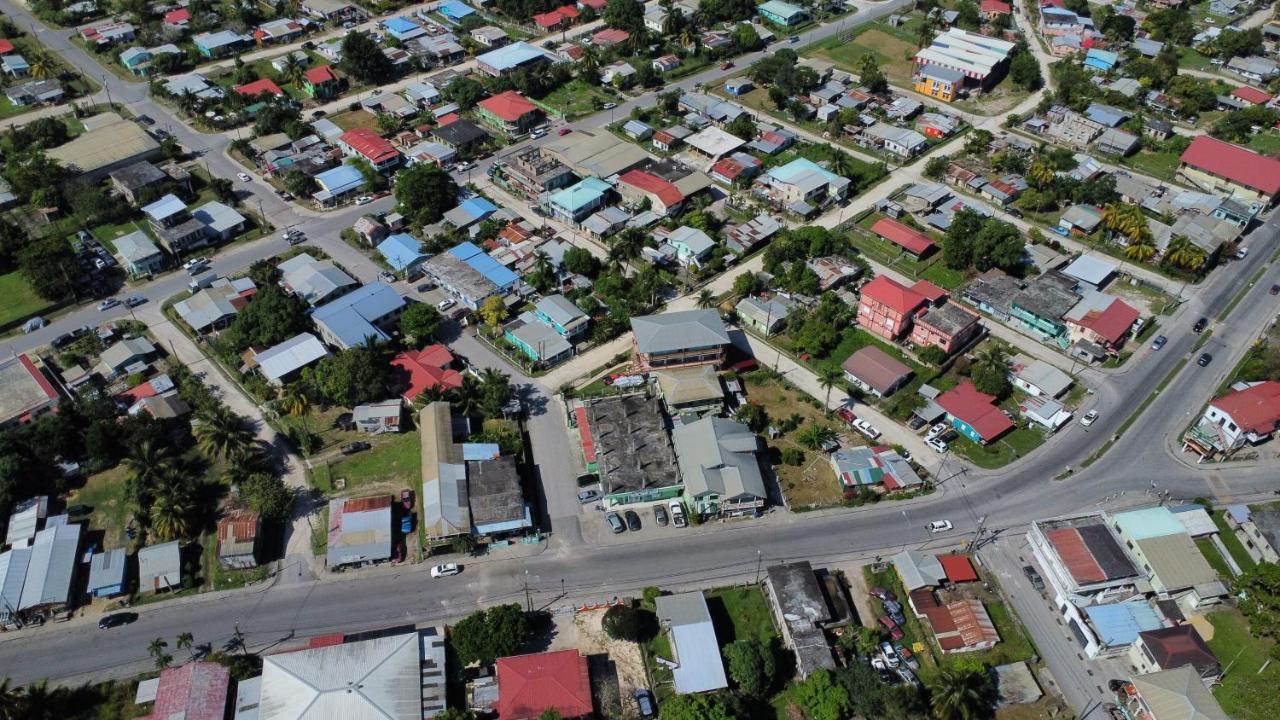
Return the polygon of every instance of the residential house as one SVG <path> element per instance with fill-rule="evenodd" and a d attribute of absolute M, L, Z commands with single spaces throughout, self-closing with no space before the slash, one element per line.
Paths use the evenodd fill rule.
<path fill-rule="evenodd" d="M 900 247 L 918 258 L 923 256 L 935 247 L 931 238 L 922 232 L 910 226 L 889 218 L 881 218 L 874 223 L 870 230 L 879 237 Z"/>
<path fill-rule="evenodd" d="M 632 318 L 633 344 L 637 364 L 644 370 L 706 364 L 719 365 L 723 362 L 730 339 L 723 322 L 716 311 L 708 309 L 672 312 Z"/>
<path fill-rule="evenodd" d="M 258 513 L 243 509 L 238 509 L 230 512 L 219 519 L 217 526 L 217 540 L 216 553 L 220 566 L 225 569 L 249 569 L 257 566 L 259 562 L 261 527 L 261 520 Z"/>
<path fill-rule="evenodd" d="M 927 145 L 927 139 L 921 134 L 913 130 L 898 127 L 884 123 L 877 123 L 869 127 L 862 129 L 859 142 L 869 147 L 878 148 L 904 159 L 911 158 L 923 151 Z"/>
<path fill-rule="evenodd" d="M 1262 85 L 1280 73 L 1280 64 L 1269 58 L 1257 56 L 1236 56 L 1229 59 L 1224 66 L 1225 70 L 1245 79 Z"/>
<path fill-rule="evenodd" d="M 1229 720 L 1230 716 L 1224 711 L 1193 667 L 1184 666 L 1179 668 L 1134 676 L 1122 688 L 1120 696 L 1126 716 L 1146 720 L 1181 720 Z"/>
<path fill-rule="evenodd" d="M 849 179 L 832 172 L 805 158 L 798 158 L 790 162 L 770 169 L 756 181 L 760 192 L 776 205 L 796 214 L 804 216 L 809 214 L 816 208 L 820 208 L 843 199 L 847 196 L 850 183 Z"/>
<path fill-rule="evenodd" d="M 90 560 L 90 572 L 86 590 L 93 598 L 107 598 L 122 595 L 126 588 L 126 575 L 128 560 L 126 548 L 115 548 L 115 549 L 94 553 Z"/>
<path fill-rule="evenodd" d="M 271 384 L 279 386 L 297 377 L 302 369 L 328 355 L 328 351 L 316 336 L 310 333 L 301 333 L 291 338 L 260 352 L 250 351 L 253 364 L 261 375 Z"/>
<path fill-rule="evenodd" d="M 442 288 L 466 307 L 472 310 L 478 310 L 488 297 L 504 295 L 517 285 L 519 278 L 514 272 L 500 264 L 474 244 L 466 242 L 437 255 L 422 264 L 425 273 L 439 283 Z"/>
<path fill-rule="evenodd" d="M 480 101 L 476 106 L 477 115 L 480 120 L 494 128 L 509 138 L 526 134 L 542 117 L 542 112 L 531 102 L 516 92 L 509 90 Z"/>
<path fill-rule="evenodd" d="M 392 554 L 392 497 L 387 495 L 362 498 L 334 498 L 329 501 L 328 537 L 326 563 L 330 570 L 345 566 L 360 566 L 390 559 Z"/>
<path fill-rule="evenodd" d="M 224 242 L 230 240 L 237 235 L 244 229 L 247 219 L 233 208 L 219 201 L 211 201 L 191 211 L 191 217 L 204 227 L 207 240 Z"/>
<path fill-rule="evenodd" d="M 572 341 L 582 336 L 588 328 L 590 319 L 580 308 L 563 295 L 553 294 L 539 299 L 535 306 L 533 313 L 537 319 L 568 340 Z"/>
<path fill-rule="evenodd" d="M 206 58 L 221 58 L 239 52 L 252 44 L 251 36 L 235 32 L 231 30 L 221 30 L 214 32 L 206 32 L 195 35 L 192 39 L 197 51 Z"/>
<path fill-rule="evenodd" d="M 911 593 L 910 600 L 916 613 L 922 615 L 929 626 L 940 649 L 945 654 L 980 651 L 992 649 L 1000 640 L 998 631 L 980 600 L 969 598 L 943 603 L 938 601 L 934 592 L 927 590 Z"/>
<path fill-rule="evenodd" d="M 505 340 L 513 345 L 531 360 L 548 365 L 555 364 L 571 357 L 573 353 L 573 345 L 563 336 L 558 333 L 548 325 L 543 323 L 531 312 L 524 312 L 503 327 L 503 335 Z"/>
<path fill-rule="evenodd" d="M 337 143 L 346 156 L 356 156 L 364 158 L 378 171 L 385 172 L 399 165 L 402 160 L 402 155 L 391 143 L 372 130 L 365 128 L 355 128 L 345 132 L 338 137 Z"/>
<path fill-rule="evenodd" d="M 788 28 L 808 21 L 810 17 L 808 12 L 804 8 L 779 0 L 768 0 L 756 8 L 757 13 L 764 19 L 776 25 Z"/>
<path fill-rule="evenodd" d="M 1195 449 L 1207 458 L 1218 452 L 1228 454 L 1247 444 L 1255 445 L 1270 439 L 1280 424 L 1280 382 L 1268 381 L 1249 383 L 1241 382 L 1233 385 L 1231 391 L 1211 401 L 1196 425 L 1184 440 L 1184 449 Z"/>
<path fill-rule="evenodd" d="M 1108 354 L 1117 354 L 1130 330 L 1139 317 L 1139 311 L 1121 300 L 1101 293 L 1090 292 L 1063 317 L 1067 327 L 1069 340 L 1074 343 L 1089 343 L 1099 346 Z"/>
<path fill-rule="evenodd" d="M 1196 136 L 1180 157 L 1178 176 L 1196 187 L 1209 191 L 1227 194 L 1245 202 L 1269 206 L 1280 194 L 1280 160 L 1259 155 L 1242 147 L 1207 136 Z"/>
<path fill-rule="evenodd" d="M 177 540 L 162 544 L 147 546 L 138 550 L 137 557 L 139 572 L 139 593 L 156 593 L 182 587 L 182 569 L 180 544 Z"/>
<path fill-rule="evenodd" d="M 15 106 L 50 104 L 60 102 L 65 94 L 60 82 L 55 79 L 44 79 L 7 86 L 4 91 L 5 97 Z"/>
<path fill-rule="evenodd" d="M 337 298 L 358 287 L 359 283 L 340 269 L 330 260 L 318 260 L 305 252 L 279 264 L 277 268 L 280 273 L 283 288 L 299 296 L 311 306 L 321 305 Z"/>
<path fill-rule="evenodd" d="M 193 217 L 186 207 L 186 203 L 173 194 L 167 195 L 142 208 L 159 240 L 171 254 L 180 255 L 190 250 L 208 245 L 210 240 L 205 224 Z"/>
<path fill-rule="evenodd" d="M 303 84 L 302 88 L 306 95 L 317 100 L 324 100 L 331 99 L 337 96 L 339 91 L 339 80 L 331 65 L 326 64 L 306 70 L 303 75 Z"/>
<path fill-rule="evenodd" d="M 1112 526 L 1119 541 L 1123 543 L 1158 598 L 1176 600 L 1184 612 L 1190 613 L 1199 608 L 1221 602 L 1229 595 L 1229 591 L 1195 545 L 1186 528 L 1167 507 L 1156 506 L 1137 510 L 1118 513 L 1111 516 Z"/>
<path fill-rule="evenodd" d="M 739 255 L 748 253 L 758 246 L 767 241 L 780 231 L 783 226 L 781 220 L 773 216 L 761 214 L 746 223 L 730 226 L 725 233 L 725 246 L 731 251 Z"/>
<path fill-rule="evenodd" d="M 494 26 L 487 25 L 472 29 L 470 35 L 473 41 L 486 48 L 495 49 L 502 47 L 510 42 L 510 38 L 502 28 Z"/>
<path fill-rule="evenodd" d="M 877 397 L 887 397 L 908 383 L 913 373 L 911 368 L 874 345 L 868 345 L 852 353 L 841 365 L 846 380 L 863 391 Z"/>
<path fill-rule="evenodd" d="M 108 176 L 111 181 L 112 187 L 132 204 L 138 204 L 143 191 L 150 190 L 165 183 L 170 178 L 164 172 L 148 161 L 140 161 L 111 172 Z"/>
<path fill-rule="evenodd" d="M 575 649 L 498 658 L 495 664 L 495 673 L 498 692 L 497 716 L 505 720 L 535 720 L 550 711 L 567 720 L 579 720 L 593 716 L 593 704 L 588 660 Z"/>
<path fill-rule="evenodd" d="M 704 231 L 688 226 L 681 226 L 672 231 L 655 231 L 654 238 L 662 243 L 668 245 L 675 250 L 675 257 L 678 262 L 685 267 L 694 268 L 700 267 L 701 263 L 708 259 L 717 244 Z"/>
<path fill-rule="evenodd" d="M 398 387 L 405 387 L 402 397 L 407 401 L 411 402 L 425 390 L 443 392 L 461 387 L 462 375 L 453 368 L 454 358 L 446 346 L 439 344 L 432 344 L 415 351 L 411 350 L 402 351 L 391 360 L 393 384 Z M 424 339 L 414 338 L 420 341 Z"/>
<path fill-rule="evenodd" d="M 341 350 L 361 345 L 370 337 L 384 341 L 390 338 L 385 331 L 394 325 L 406 305 L 406 301 L 389 285 L 379 282 L 363 286 L 316 308 L 311 315 L 322 340 L 331 346 Z"/>
<path fill-rule="evenodd" d="M 1080 237 L 1087 237 L 1091 235 L 1101 226 L 1102 214 L 1098 208 L 1089 205 L 1077 204 L 1070 207 L 1061 215 L 1058 228 L 1068 234 Z"/>
<path fill-rule="evenodd" d="M 950 103 L 956 100 L 964 85 L 965 74 L 960 70 L 933 64 L 916 65 L 913 77 L 915 91 L 942 101 Z"/>
<path fill-rule="evenodd" d="M 320 190 L 314 193 L 312 197 L 316 204 L 322 207 L 331 207 L 362 190 L 365 185 L 365 180 L 359 169 L 350 165 L 343 164 L 316 174 L 313 178 Z"/>
<path fill-rule="evenodd" d="M 913 318 L 927 303 L 926 298 L 911 288 L 902 285 L 888 277 L 882 275 L 876 277 L 862 288 L 859 301 L 858 314 L 858 323 L 880 337 L 893 341 L 904 335 L 910 328 Z"/>
<path fill-rule="evenodd" d="M 167 263 L 166 257 L 144 231 L 136 230 L 118 238 L 114 242 L 116 253 L 124 270 L 133 278 L 137 278 L 150 275 L 161 270 Z"/>
<path fill-rule="evenodd" d="M 625 202 L 638 205 L 648 201 L 650 209 L 662 216 L 668 216 L 678 213 L 686 197 L 675 184 L 657 175 L 637 169 L 632 169 L 618 177 L 616 190 Z"/>
<path fill-rule="evenodd" d="M 909 337 L 911 342 L 918 347 L 936 347 L 950 355 L 964 348 L 981 333 L 981 325 L 977 314 L 953 302 L 945 302 L 939 306 L 927 308 L 914 318 L 914 323 Z"/>
<path fill-rule="evenodd" d="M 193 661 L 177 667 L 166 667 L 161 671 L 155 690 L 152 712 L 146 717 L 152 720 L 163 718 L 182 718 L 186 720 L 223 720 L 227 712 L 230 683 L 230 671 L 223 665 L 213 662 Z"/>
<path fill-rule="evenodd" d="M 397 433 L 402 431 L 403 404 L 400 398 L 396 398 L 374 403 L 367 403 L 354 407 L 352 413 L 352 421 L 356 429 L 360 432 L 368 434 Z"/>
<path fill-rule="evenodd" d="M 1138 633 L 1136 640 L 1130 647 L 1127 659 L 1138 672 L 1143 674 L 1186 667 L 1192 667 L 1203 682 L 1213 683 L 1222 675 L 1222 668 L 1217 657 L 1193 625 L 1184 624 L 1147 630 Z"/>
<path fill-rule="evenodd" d="M 515 70 L 558 61 L 558 57 L 551 53 L 540 49 L 522 41 L 518 41 L 480 55 L 476 57 L 477 68 L 483 73 L 494 77 L 498 77 Z"/>
<path fill-rule="evenodd" d="M 389 236 L 377 245 L 376 249 L 393 271 L 411 276 L 419 265 L 430 257 L 423 252 L 421 242 L 406 233 L 398 233 Z"/>
<path fill-rule="evenodd" d="M 102 351 L 99 357 L 99 372 L 105 377 L 112 377 L 134 372 L 134 368 L 144 368 L 148 363 L 149 359 L 156 351 L 155 346 L 145 337 L 122 339 Z"/>
<path fill-rule="evenodd" d="M 979 392 L 967 378 L 961 384 L 939 396 L 936 401 L 941 408 L 946 411 L 949 422 L 958 431 L 975 443 L 986 444 L 998 438 L 1014 428 L 1014 424 L 995 402 L 995 396 Z"/>
<path fill-rule="evenodd" d="M 1054 366 L 1042 360 L 1034 359 L 1021 354 L 1013 356 L 1010 369 L 1010 378 L 1014 386 L 1033 397 L 1059 398 L 1073 383 L 1071 376 Z"/>
<path fill-rule="evenodd" d="M 246 278 L 231 280 L 219 277 L 187 299 L 175 303 L 174 308 L 182 320 L 196 333 L 201 335 L 225 328 L 256 292 L 256 287 L 250 279 Z"/>
<path fill-rule="evenodd" d="M 739 301 L 735 307 L 739 323 L 767 336 L 771 335 L 785 327 L 787 319 L 794 305 L 777 295 L 767 299 L 754 296 L 748 296 Z"/>
<path fill-rule="evenodd" d="M 609 193 L 614 188 L 606 182 L 595 177 L 587 177 L 576 184 L 553 193 L 549 200 L 548 206 L 553 216 L 568 222 L 577 223 L 603 206 Z"/>

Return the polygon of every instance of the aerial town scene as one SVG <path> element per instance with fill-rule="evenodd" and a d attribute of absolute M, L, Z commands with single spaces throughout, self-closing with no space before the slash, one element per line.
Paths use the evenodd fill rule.
<path fill-rule="evenodd" d="M 1280 113 L 1280 10 L 1261 0 L 0 0 L 0 720 L 1275 720 L 1280 717 Z"/>

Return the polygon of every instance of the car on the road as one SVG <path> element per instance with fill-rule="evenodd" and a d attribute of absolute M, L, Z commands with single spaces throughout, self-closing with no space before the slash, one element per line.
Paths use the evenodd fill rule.
<path fill-rule="evenodd" d="M 431 578 L 441 578 L 456 575 L 461 572 L 461 566 L 456 563 L 447 563 L 437 565 L 431 568 Z"/>
<path fill-rule="evenodd" d="M 869 439 L 874 440 L 878 438 L 882 433 L 878 429 L 865 419 L 855 419 L 851 425 L 855 430 Z"/>
<path fill-rule="evenodd" d="M 396 276 L 392 273 L 388 271 L 381 271 L 378 276 L 378 279 L 382 282 L 390 284 L 396 282 Z"/>
<path fill-rule="evenodd" d="M 793 35 L 788 38 L 788 43 L 792 43 L 793 44 L 799 42 L 800 39 L 799 36 Z"/>
<path fill-rule="evenodd" d="M 1097 420 L 1100 414 L 1098 410 L 1090 410 L 1081 417 L 1080 425 L 1084 427 L 1089 427 Z"/>
<path fill-rule="evenodd" d="M 529 138 L 535 140 L 544 137 L 548 132 L 544 129 L 541 129 L 531 132 Z"/>
<path fill-rule="evenodd" d="M 572 128 L 566 127 L 560 128 L 557 132 L 558 136 L 564 136 L 572 132 Z"/>
<path fill-rule="evenodd" d="M 101 629 L 108 629 L 132 623 L 138 619 L 138 614 L 131 612 L 123 612 L 104 616 L 99 620 L 98 627 Z"/>
<path fill-rule="evenodd" d="M 306 236 L 300 232 L 292 235 L 286 235 L 285 239 L 290 246 L 294 246 L 302 243 L 306 241 Z"/>
<path fill-rule="evenodd" d="M 242 182 L 250 182 L 252 178 L 249 174 L 240 171 L 237 175 L 238 179 Z"/>
<path fill-rule="evenodd" d="M 671 512 L 673 525 L 677 528 L 682 528 L 686 526 L 686 521 L 683 506 L 679 500 L 671 500 L 668 506 Z"/>
<path fill-rule="evenodd" d="M 577 494 L 578 500 L 581 504 L 587 504 L 597 500 L 600 496 L 599 492 L 595 490 L 582 490 Z"/>
<path fill-rule="evenodd" d="M 937 520 L 929 523 L 928 530 L 932 533 L 936 533 L 949 531 L 953 529 L 953 524 L 948 520 Z"/>
<path fill-rule="evenodd" d="M 364 441 L 355 441 L 342 446 L 339 451 L 343 455 L 350 455 L 364 451 L 371 448 L 371 444 Z"/>
<path fill-rule="evenodd" d="M 437 287 L 435 283 L 429 282 L 425 282 L 420 284 L 416 287 L 417 292 L 424 293 L 434 289 Z"/>
<path fill-rule="evenodd" d="M 1024 574 L 1033 587 L 1038 591 L 1044 589 L 1045 585 L 1043 579 L 1038 573 L 1032 565 L 1024 565 L 1023 570 Z"/>
<path fill-rule="evenodd" d="M 441 311 L 445 311 L 454 306 L 455 302 L 454 300 L 447 298 L 437 303 L 437 309 Z"/>
<path fill-rule="evenodd" d="M 616 103 L 609 102 L 602 105 L 602 110 L 611 110 L 617 107 Z"/>
<path fill-rule="evenodd" d="M 637 712 L 642 719 L 646 720 L 657 716 L 656 707 L 652 695 L 649 690 L 643 688 L 634 690 L 633 697 L 637 706 Z"/>
<path fill-rule="evenodd" d="M 185 262 L 183 265 L 184 270 L 188 272 L 189 274 L 194 275 L 208 266 L 209 260 L 204 257 L 196 257 Z"/>
<path fill-rule="evenodd" d="M 99 303 L 96 308 L 100 311 L 104 311 L 121 305 L 120 301 L 114 298 L 107 298 Z"/>
<path fill-rule="evenodd" d="M 1207 317 L 1202 317 L 1197 320 L 1193 327 L 1193 332 L 1197 333 L 1201 333 L 1207 328 L 1209 321 Z"/>
<path fill-rule="evenodd" d="M 925 440 L 926 445 L 940 454 L 945 454 L 950 451 L 948 443 L 936 437 L 930 437 Z"/>
<path fill-rule="evenodd" d="M 355 203 L 357 206 L 361 206 L 369 204 L 373 202 L 373 198 L 370 196 L 361 196 L 356 199 Z"/>
<path fill-rule="evenodd" d="M 667 526 L 669 522 L 669 518 L 665 508 L 662 504 L 657 504 L 652 507 L 657 525 L 663 527 Z"/>
<path fill-rule="evenodd" d="M 1241 247 L 1236 250 L 1235 255 L 1236 259 L 1240 259 L 1242 260 L 1246 258 L 1250 250 L 1246 247 Z"/>
<path fill-rule="evenodd" d="M 625 531 L 626 527 L 617 512 L 611 512 L 606 515 L 606 520 L 614 534 L 618 534 Z"/>
<path fill-rule="evenodd" d="M 149 300 L 145 297 L 140 295 L 131 295 L 124 300 L 125 307 L 134 308 L 146 303 Z"/>
<path fill-rule="evenodd" d="M 1276 295 L 1280 295 L 1280 284 L 1273 284 L 1269 290 L 1269 294 L 1274 296 Z"/>
<path fill-rule="evenodd" d="M 1213 359 L 1211 353 L 1205 352 L 1200 355 L 1197 359 L 1197 364 L 1202 367 L 1207 367 L 1211 363 Z"/>
<path fill-rule="evenodd" d="M 727 61 L 722 63 L 720 67 L 721 70 L 726 70 L 730 69 L 734 67 L 734 63 L 731 61 Z"/>
<path fill-rule="evenodd" d="M 629 530 L 634 531 L 639 531 L 642 526 L 639 515 L 633 510 L 627 510 L 625 513 L 626 522 Z"/>
<path fill-rule="evenodd" d="M 52 339 L 51 346 L 56 349 L 61 349 L 71 344 L 77 338 L 71 333 L 64 333 Z"/>
<path fill-rule="evenodd" d="M 154 120 L 149 116 L 144 114 L 136 116 L 135 120 L 140 124 L 148 126 L 154 125 Z"/>
<path fill-rule="evenodd" d="M 1158 335 L 1153 341 L 1151 348 L 1156 351 L 1161 350 L 1167 342 L 1167 337 L 1163 335 Z"/>

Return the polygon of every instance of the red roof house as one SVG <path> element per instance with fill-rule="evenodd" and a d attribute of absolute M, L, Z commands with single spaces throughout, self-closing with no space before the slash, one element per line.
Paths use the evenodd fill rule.
<path fill-rule="evenodd" d="M 1201 134 L 1195 138 L 1180 157 L 1179 173 L 1194 184 L 1211 189 L 1225 189 L 1230 190 L 1232 186 L 1252 192 L 1263 198 L 1274 200 L 1280 192 L 1280 160 L 1260 155 L 1242 147 Z"/>
<path fill-rule="evenodd" d="M 1102 345 L 1110 350 L 1118 347 L 1140 314 L 1138 310 L 1115 298 L 1110 305 L 1101 311 L 1090 310 L 1077 319 L 1069 316 L 1064 319 L 1071 330 L 1071 334 Z"/>
<path fill-rule="evenodd" d="M 571 4 L 569 5 L 565 5 L 557 9 L 557 10 L 562 16 L 571 21 L 576 20 L 580 17 L 580 12 L 576 6 Z"/>
<path fill-rule="evenodd" d="M 980 7 L 981 13 L 989 18 L 996 15 L 1010 15 L 1012 11 L 1010 4 L 1001 0 L 983 0 Z"/>
<path fill-rule="evenodd" d="M 339 144 L 345 147 L 349 154 L 357 154 L 365 158 L 377 168 L 392 166 L 399 161 L 400 153 L 390 142 L 369 128 L 356 128 L 342 133 L 338 138 Z"/>
<path fill-rule="evenodd" d="M 686 196 L 672 183 L 662 178 L 647 172 L 633 169 L 625 173 L 618 178 L 618 190 L 625 198 L 629 195 L 647 198 L 651 201 L 652 209 L 661 214 L 668 214 L 680 206 Z"/>
<path fill-rule="evenodd" d="M 578 5 L 581 7 L 589 7 L 597 11 L 597 12 L 603 10 L 607 3 L 607 0 L 579 0 Z"/>
<path fill-rule="evenodd" d="M 537 107 L 531 102 L 516 92 L 509 90 L 497 95 L 479 101 L 477 105 L 497 117 L 507 122 L 517 122 L 527 114 L 537 111 Z"/>
<path fill-rule="evenodd" d="M 996 397 L 978 391 L 971 381 L 966 379 L 961 384 L 939 396 L 936 401 L 947 413 L 957 430 L 973 441 L 986 444 L 1012 429 L 1014 424 L 995 403 Z"/>
<path fill-rule="evenodd" d="M 1266 435 L 1275 431 L 1280 424 L 1280 382 L 1268 380 L 1240 390 L 1235 390 L 1211 401 L 1210 407 L 1229 417 L 1230 421 L 1246 432 L 1262 435 Z"/>
<path fill-rule="evenodd" d="M 553 10 L 545 13 L 535 14 L 532 19 L 539 28 L 545 31 L 552 31 L 560 29 L 567 19 L 557 10 Z"/>
<path fill-rule="evenodd" d="M 185 8 L 181 8 L 176 10 L 170 11 L 163 15 L 163 24 L 177 27 L 186 25 L 190 21 L 191 17 L 189 9 Z"/>
<path fill-rule="evenodd" d="M 500 720 L 533 720 L 549 709 L 553 709 L 566 719 L 589 717 L 593 710 L 587 659 L 576 650 L 566 650 L 501 658 L 496 661 L 496 678 L 499 692 L 498 713 Z"/>
<path fill-rule="evenodd" d="M 630 38 L 629 32 L 619 29 L 611 28 L 595 33 L 592 37 L 592 43 L 600 47 L 610 47 L 624 42 Z"/>
<path fill-rule="evenodd" d="M 939 646 L 944 653 L 976 651 L 992 648 L 999 640 L 999 634 L 980 600 L 969 599 L 952 602 L 945 605 L 927 608 L 923 612 L 934 634 Z"/>
<path fill-rule="evenodd" d="M 924 296 L 884 275 L 879 275 L 862 288 L 858 311 L 858 323 L 873 333 L 890 340 L 896 340 L 909 330 L 915 313 L 928 303 Z"/>
<path fill-rule="evenodd" d="M 284 96 L 284 92 L 278 87 L 274 81 L 266 78 L 262 78 L 252 82 L 237 86 L 233 89 L 239 94 L 249 97 L 256 97 L 261 94 L 268 93 L 278 97 Z"/>
<path fill-rule="evenodd" d="M 15 52 L 15 47 L 12 42 L 6 39 L 0 39 L 0 55 L 9 54 Z"/>
<path fill-rule="evenodd" d="M 230 676 L 228 668 L 214 662 L 192 662 L 179 667 L 164 669 L 160 676 L 152 713 L 143 720 L 169 720 L 176 717 L 186 720 L 223 720 L 227 705 Z"/>
<path fill-rule="evenodd" d="M 451 368 L 454 359 L 448 348 L 440 344 L 431 344 L 417 351 L 404 351 L 395 356 L 391 362 L 392 367 L 407 374 L 408 387 L 402 395 L 407 400 L 411 401 L 428 388 L 444 391 L 461 387 L 462 378 L 459 372 Z"/>
<path fill-rule="evenodd" d="M 315 85 L 339 80 L 331 65 L 323 65 L 308 69 L 304 73 L 304 79 L 309 83 Z"/>
<path fill-rule="evenodd" d="M 1237 98 L 1252 105 L 1265 105 L 1272 99 L 1271 95 L 1259 89 L 1248 86 L 1241 86 L 1234 89 L 1230 95 Z"/>
<path fill-rule="evenodd" d="M 946 290 L 927 280 L 920 279 L 911 285 L 911 290 L 925 297 L 930 304 L 935 304 L 946 298 L 948 294 Z"/>
<path fill-rule="evenodd" d="M 978 576 L 967 555 L 959 554 L 944 554 L 937 557 L 946 575 L 948 582 L 953 583 L 970 582 L 978 580 Z"/>
<path fill-rule="evenodd" d="M 915 255 L 919 257 L 936 246 L 928 236 L 916 229 L 890 218 L 881 218 L 871 227 L 871 231 L 886 240 L 900 246 Z"/>

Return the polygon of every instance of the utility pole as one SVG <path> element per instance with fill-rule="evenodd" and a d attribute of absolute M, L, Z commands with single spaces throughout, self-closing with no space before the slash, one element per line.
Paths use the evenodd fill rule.
<path fill-rule="evenodd" d="M 970 548 L 975 550 L 979 547 L 985 527 L 988 515 L 984 514 L 980 519 L 977 528 L 975 529 L 974 536 L 970 544 Z"/>
<path fill-rule="evenodd" d="M 523 589 L 526 596 L 526 612 L 531 614 L 532 610 L 531 593 L 528 581 L 528 571 L 526 568 L 525 575 L 525 580 L 523 585 Z"/>
<path fill-rule="evenodd" d="M 760 583 L 760 579 L 762 567 L 762 551 L 757 547 L 757 568 L 755 585 Z"/>

